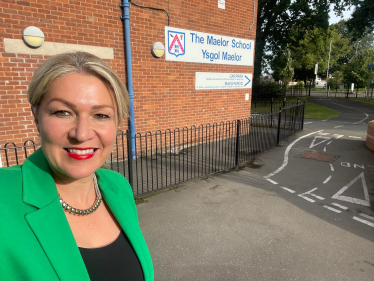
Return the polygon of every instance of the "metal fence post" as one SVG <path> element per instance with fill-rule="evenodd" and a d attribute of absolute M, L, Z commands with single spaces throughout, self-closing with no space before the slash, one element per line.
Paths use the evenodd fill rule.
<path fill-rule="evenodd" d="M 240 134 L 240 128 L 241 120 L 237 120 L 237 124 L 236 141 L 236 147 L 235 164 L 236 168 L 238 168 L 239 162 L 239 148 L 240 144 L 239 140 Z"/>
<path fill-rule="evenodd" d="M 271 122 L 270 126 L 273 127 L 273 104 L 274 102 L 272 97 L 271 100 Z"/>
<path fill-rule="evenodd" d="M 302 108 L 302 115 L 301 126 L 301 130 L 303 130 L 304 124 L 305 109 L 305 103 L 304 101 Z"/>
<path fill-rule="evenodd" d="M 311 82 L 309 85 L 309 98 L 311 95 Z"/>
<path fill-rule="evenodd" d="M 128 165 L 129 183 L 132 188 L 133 188 L 133 177 L 132 160 L 132 139 L 131 134 L 129 130 L 126 130 L 127 142 L 127 151 Z"/>
<path fill-rule="evenodd" d="M 281 106 L 279 110 L 278 121 L 277 136 L 277 146 L 279 145 L 280 139 L 280 135 L 281 119 L 282 112 L 282 108 Z"/>

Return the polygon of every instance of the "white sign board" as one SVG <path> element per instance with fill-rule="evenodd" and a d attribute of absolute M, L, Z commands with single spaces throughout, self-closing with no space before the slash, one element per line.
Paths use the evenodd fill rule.
<path fill-rule="evenodd" d="M 221 64 L 236 65 L 249 66 L 253 66 L 254 41 L 245 39 L 212 34 L 169 27 L 170 26 L 165 26 L 165 44 L 167 48 L 166 52 L 165 59 L 169 61 L 190 62 L 198 63 Z"/>
<path fill-rule="evenodd" d="M 252 87 L 252 74 L 244 73 L 223 73 L 201 72 L 196 72 L 195 77 L 195 89 L 198 90 L 222 89 L 248 89 Z"/>
<path fill-rule="evenodd" d="M 218 0 L 218 8 L 225 9 L 225 0 Z"/>

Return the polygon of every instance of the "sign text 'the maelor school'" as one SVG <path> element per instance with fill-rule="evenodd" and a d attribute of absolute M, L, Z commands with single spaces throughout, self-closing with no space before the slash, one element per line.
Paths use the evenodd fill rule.
<path fill-rule="evenodd" d="M 166 26 L 165 30 L 166 60 L 186 62 L 206 63 L 217 64 L 241 65 L 252 66 L 253 64 L 253 55 L 254 41 L 245 39 L 218 35 L 174 28 Z"/>

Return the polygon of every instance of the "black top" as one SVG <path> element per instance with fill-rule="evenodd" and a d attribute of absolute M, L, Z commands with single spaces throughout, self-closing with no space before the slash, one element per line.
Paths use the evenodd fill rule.
<path fill-rule="evenodd" d="M 79 248 L 80 252 L 85 264 L 91 280 L 92 281 L 98 280 L 103 281 L 109 280 L 144 281 L 144 275 L 139 261 L 136 254 L 124 233 L 121 230 L 121 232 L 117 239 L 109 245 L 99 248 Z"/>

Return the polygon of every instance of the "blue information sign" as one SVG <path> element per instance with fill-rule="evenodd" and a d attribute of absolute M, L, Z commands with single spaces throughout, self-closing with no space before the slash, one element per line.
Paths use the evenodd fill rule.
<path fill-rule="evenodd" d="M 368 65 L 367 68 L 370 69 L 374 69 L 374 64 L 370 64 L 372 65 Z"/>

